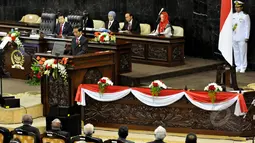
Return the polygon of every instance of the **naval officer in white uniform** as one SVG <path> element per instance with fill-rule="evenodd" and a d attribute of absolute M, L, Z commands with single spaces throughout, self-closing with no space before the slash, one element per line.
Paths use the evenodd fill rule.
<path fill-rule="evenodd" d="M 243 7 L 244 3 L 241 1 L 237 0 L 236 2 L 235 0 L 235 11 L 236 11 L 233 15 L 233 25 L 232 23 L 233 29 L 233 46 L 234 56 L 236 68 L 236 72 L 245 73 L 245 71 L 247 67 L 247 43 L 249 39 L 250 33 L 250 19 L 249 15 L 243 12 Z"/>

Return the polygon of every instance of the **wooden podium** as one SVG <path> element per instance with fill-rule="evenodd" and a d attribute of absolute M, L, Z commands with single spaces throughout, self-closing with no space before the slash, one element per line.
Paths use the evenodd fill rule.
<path fill-rule="evenodd" d="M 74 101 L 77 89 L 80 84 L 87 83 L 97 83 L 100 78 L 104 76 L 111 78 L 115 83 L 115 75 L 114 52 L 110 51 L 102 51 L 104 52 L 86 54 L 79 56 L 59 56 L 58 58 L 62 58 L 64 57 L 68 58 L 68 64 L 72 64 L 73 68 L 67 69 L 69 81 L 68 84 L 64 84 L 64 81 L 60 80 L 55 80 L 51 77 L 45 76 L 42 78 L 41 85 L 41 89 L 42 103 L 44 106 L 44 117 L 48 114 L 51 106 L 64 106 L 68 107 L 76 105 Z M 40 53 L 36 53 L 35 56 L 45 57 L 46 59 L 57 58 L 56 56 L 55 55 Z"/>

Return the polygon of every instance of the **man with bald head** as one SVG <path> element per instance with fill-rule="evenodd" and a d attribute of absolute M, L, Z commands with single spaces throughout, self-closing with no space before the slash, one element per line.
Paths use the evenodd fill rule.
<path fill-rule="evenodd" d="M 56 118 L 56 119 L 53 120 L 51 125 L 52 131 L 53 132 L 59 135 L 66 137 L 67 141 L 68 143 L 70 139 L 70 134 L 68 132 L 62 131 L 61 130 L 62 127 L 61 122 L 60 120 Z"/>
<path fill-rule="evenodd" d="M 17 129 L 21 129 L 25 131 L 34 133 L 36 136 L 36 143 L 40 143 L 40 133 L 38 129 L 32 126 L 33 120 L 33 119 L 31 115 L 26 115 L 28 114 L 24 115 L 22 118 L 22 121 L 23 125 L 15 129 L 15 130 Z"/>

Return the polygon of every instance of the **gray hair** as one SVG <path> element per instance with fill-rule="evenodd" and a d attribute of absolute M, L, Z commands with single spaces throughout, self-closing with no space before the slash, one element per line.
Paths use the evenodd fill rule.
<path fill-rule="evenodd" d="M 116 16 L 116 13 L 113 11 L 111 11 L 107 14 L 113 16 L 114 20 Z"/>
<path fill-rule="evenodd" d="M 56 119 L 53 120 L 51 126 L 53 131 L 54 130 L 60 130 L 61 128 L 61 121 L 60 120 L 56 118 Z"/>
<path fill-rule="evenodd" d="M 166 136 L 166 129 L 161 126 L 157 127 L 159 128 L 156 128 L 154 132 L 156 140 L 163 140 Z"/>
<path fill-rule="evenodd" d="M 24 115 L 23 115 L 22 119 L 22 123 L 25 125 L 31 125 L 33 123 L 33 119 L 31 115 L 26 114 Z"/>
<path fill-rule="evenodd" d="M 91 124 L 89 123 L 85 125 L 84 128 L 84 134 L 87 135 L 92 135 L 94 132 L 94 126 Z"/>

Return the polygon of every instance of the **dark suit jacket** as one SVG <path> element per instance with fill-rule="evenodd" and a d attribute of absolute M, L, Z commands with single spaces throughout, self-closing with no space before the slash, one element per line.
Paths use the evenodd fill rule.
<path fill-rule="evenodd" d="M 109 23 L 109 21 L 107 21 L 106 25 L 106 29 L 110 30 L 112 32 L 118 32 L 119 30 L 119 22 L 115 20 L 114 20 L 110 28 L 108 27 Z"/>
<path fill-rule="evenodd" d="M 122 138 L 118 138 L 118 140 L 123 142 L 124 143 L 135 143 L 135 142 L 127 140 Z"/>
<path fill-rule="evenodd" d="M 99 143 L 103 143 L 102 139 L 90 136 L 85 136 L 86 140 L 86 142 L 92 142 Z"/>
<path fill-rule="evenodd" d="M 66 137 L 68 143 L 70 142 L 70 133 L 66 132 L 67 131 L 56 130 L 52 130 L 52 132 L 62 136 Z"/>
<path fill-rule="evenodd" d="M 40 143 L 40 134 L 39 129 L 36 128 L 32 126 L 28 125 L 25 125 L 21 126 L 15 129 L 21 129 L 25 131 L 34 133 L 36 136 L 36 142 L 39 143 Z"/>
<path fill-rule="evenodd" d="M 80 44 L 77 45 L 76 40 L 76 38 L 73 38 L 72 41 L 71 50 L 69 54 L 70 55 L 81 55 L 86 53 L 87 52 L 88 44 L 88 40 L 83 36 L 81 36 L 80 40 L 79 38 Z"/>
<path fill-rule="evenodd" d="M 68 36 L 72 35 L 73 29 L 71 25 L 72 24 L 70 24 L 67 22 L 65 22 L 64 27 L 62 33 L 62 35 L 67 35 Z M 60 25 L 59 22 L 56 26 L 55 30 L 55 34 L 59 35 L 60 29 Z"/>
<path fill-rule="evenodd" d="M 92 19 L 91 19 L 89 16 L 85 27 L 90 28 L 94 28 L 94 24 Z"/>
<path fill-rule="evenodd" d="M 166 143 L 162 140 L 155 140 L 151 142 L 147 142 L 150 143 Z"/>
<path fill-rule="evenodd" d="M 132 33 L 139 34 L 140 34 L 141 30 L 140 27 L 140 23 L 134 19 L 133 18 L 132 25 L 130 32 Z M 128 30 L 128 23 L 126 20 L 122 29 L 124 32 L 124 30 Z"/>

